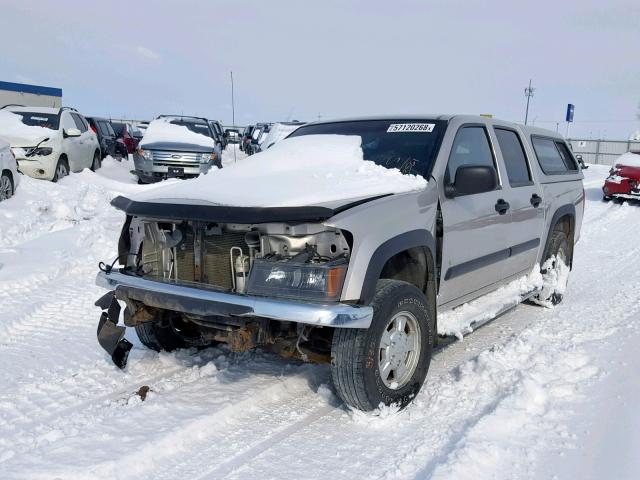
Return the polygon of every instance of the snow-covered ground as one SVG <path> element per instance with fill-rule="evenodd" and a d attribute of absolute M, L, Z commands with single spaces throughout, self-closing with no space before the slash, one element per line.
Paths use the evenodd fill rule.
<path fill-rule="evenodd" d="M 123 215 L 108 205 L 111 198 L 158 187 L 136 185 L 129 162 L 106 160 L 102 170 L 71 175 L 56 184 L 24 178 L 16 196 L 0 206 L 0 479 L 136 479 L 299 478 L 306 479 L 405 478 L 480 479 L 489 478 L 628 479 L 640 477 L 640 364 L 636 346 L 640 340 L 640 206 L 600 202 L 600 187 L 609 167 L 593 166 L 586 172 L 587 203 L 584 224 L 565 301 L 553 310 L 525 304 L 435 353 L 425 388 L 406 410 L 385 409 L 370 415 L 346 410 L 331 391 L 329 367 L 295 363 L 261 351 L 237 355 L 220 348 L 160 354 L 142 349 L 137 341 L 125 372 L 117 369 L 98 345 L 95 336 L 99 310 L 92 304 L 103 292 L 93 284 L 98 262 L 113 258 Z M 151 388 L 144 402 L 137 393 L 143 385 Z M 233 162 L 233 153 L 225 152 L 225 163 Z"/>

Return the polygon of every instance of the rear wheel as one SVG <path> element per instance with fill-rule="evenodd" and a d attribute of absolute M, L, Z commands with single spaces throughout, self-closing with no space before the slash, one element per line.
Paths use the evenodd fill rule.
<path fill-rule="evenodd" d="M 12 179 L 8 172 L 3 172 L 0 176 L 0 201 L 8 199 L 13 196 L 14 190 Z"/>
<path fill-rule="evenodd" d="M 68 176 L 69 172 L 69 167 L 67 162 L 65 158 L 60 158 L 58 161 L 54 175 L 53 181 L 55 182 L 59 181 L 62 177 Z"/>
<path fill-rule="evenodd" d="M 96 171 L 101 167 L 101 159 L 100 154 L 97 150 L 94 154 L 94 155 L 92 163 L 91 170 L 95 172 Z"/>
<path fill-rule="evenodd" d="M 380 280 L 372 304 L 374 314 L 371 326 L 367 329 L 336 329 L 333 338 L 331 354 L 332 377 L 337 393 L 348 406 L 369 412 L 381 405 L 396 405 L 402 408 L 412 401 L 423 385 L 429 367 L 434 334 L 425 296 L 419 289 L 409 283 L 393 280 Z"/>
<path fill-rule="evenodd" d="M 544 306 L 554 306 L 559 304 L 563 299 L 567 284 L 571 264 L 569 240 L 566 234 L 563 230 L 557 229 L 551 232 L 548 244 L 541 267 L 541 272 L 543 279 L 543 286 L 541 291 L 535 298 L 535 302 Z"/>

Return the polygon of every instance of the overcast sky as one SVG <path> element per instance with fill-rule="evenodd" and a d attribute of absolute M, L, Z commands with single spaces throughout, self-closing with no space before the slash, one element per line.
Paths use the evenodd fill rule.
<path fill-rule="evenodd" d="M 524 88 L 531 77 L 535 90 L 528 117 L 538 125 L 554 129 L 558 120 L 563 134 L 566 103 L 576 104 L 572 135 L 625 138 L 640 126 L 637 116 L 640 99 L 640 1 L 610 0 L 534 1 L 328 1 L 184 1 L 56 1 L 0 0 L 0 80 L 30 83 L 63 88 L 64 104 L 75 106 L 84 114 L 147 119 L 162 113 L 200 114 L 231 123 L 230 70 L 235 77 L 236 123 L 334 117 L 384 113 L 489 113 L 501 118 L 523 122 L 525 106 Z"/>

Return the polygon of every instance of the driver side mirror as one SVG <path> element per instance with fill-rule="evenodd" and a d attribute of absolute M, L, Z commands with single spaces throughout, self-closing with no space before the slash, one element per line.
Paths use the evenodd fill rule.
<path fill-rule="evenodd" d="M 576 155 L 575 157 L 580 166 L 582 170 L 590 168 L 586 165 L 583 159 L 582 155 Z"/>
<path fill-rule="evenodd" d="M 64 135 L 65 138 L 72 137 L 77 137 L 81 136 L 81 132 L 79 129 L 75 128 L 71 128 L 63 131 Z"/>
<path fill-rule="evenodd" d="M 475 194 L 493 191 L 497 186 L 497 177 L 495 169 L 491 166 L 477 165 L 466 165 L 458 167 L 456 173 L 454 183 L 445 186 L 445 197 L 452 198 L 459 196 Z"/>

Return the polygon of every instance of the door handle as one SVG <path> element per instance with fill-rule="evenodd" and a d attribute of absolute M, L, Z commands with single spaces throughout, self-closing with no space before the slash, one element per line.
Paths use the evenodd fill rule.
<path fill-rule="evenodd" d="M 495 209 L 500 215 L 504 215 L 510 207 L 509 203 L 502 199 L 499 199 L 495 205 Z"/>
<path fill-rule="evenodd" d="M 542 197 L 534 193 L 531 197 L 530 202 L 531 203 L 533 207 L 537 208 L 541 203 L 542 201 Z"/>

